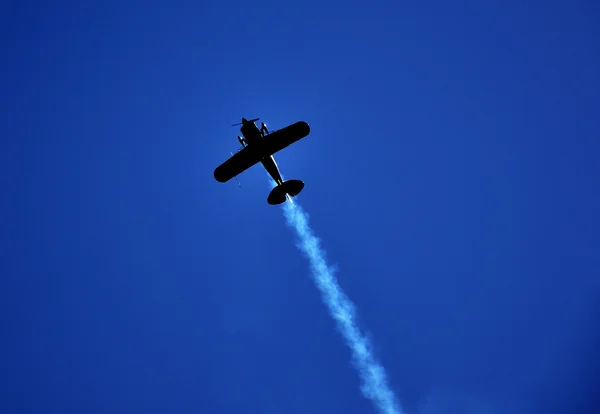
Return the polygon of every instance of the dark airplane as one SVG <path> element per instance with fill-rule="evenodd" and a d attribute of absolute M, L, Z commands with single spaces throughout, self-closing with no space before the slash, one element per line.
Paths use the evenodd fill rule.
<path fill-rule="evenodd" d="M 304 181 L 294 179 L 283 181 L 273 155 L 295 142 L 307 136 L 310 132 L 310 127 L 306 122 L 300 121 L 270 133 L 263 121 L 259 130 L 255 123 L 259 118 L 248 120 L 242 117 L 242 122 L 231 126 L 242 125 L 240 130 L 244 138 L 238 135 L 238 140 L 242 146 L 237 153 L 224 162 L 214 170 L 214 176 L 217 181 L 224 183 L 256 164 L 260 161 L 266 170 L 277 184 L 270 193 L 267 199 L 269 204 L 276 205 L 285 202 L 288 196 L 294 197 L 300 193 L 304 187 Z"/>

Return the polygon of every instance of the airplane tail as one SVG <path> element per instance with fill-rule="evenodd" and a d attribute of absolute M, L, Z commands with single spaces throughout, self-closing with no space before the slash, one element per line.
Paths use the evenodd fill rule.
<path fill-rule="evenodd" d="M 294 197 L 300 193 L 304 187 L 304 182 L 300 180 L 291 179 L 283 182 L 284 183 L 273 188 L 268 197 L 268 203 L 272 205 L 283 204 L 286 200 L 287 196 Z"/>

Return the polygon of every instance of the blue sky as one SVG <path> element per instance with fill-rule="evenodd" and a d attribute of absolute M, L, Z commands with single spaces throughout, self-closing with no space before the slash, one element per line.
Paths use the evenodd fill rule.
<path fill-rule="evenodd" d="M 2 340 L 0 412 L 7 413 L 167 413 L 373 413 L 373 407 L 361 394 L 348 351 L 309 276 L 309 266 L 279 208 L 265 203 L 270 187 L 261 165 L 240 175 L 241 185 L 215 182 L 212 170 L 238 148 L 236 121 L 258 116 L 275 130 L 300 119 L 311 124 L 311 135 L 275 156 L 283 175 L 307 184 L 297 200 L 306 211 L 343 288 L 358 308 L 361 325 L 369 334 L 392 387 L 407 413 L 567 413 L 599 406 L 592 386 L 599 378 L 600 258 L 598 169 L 599 9 L 593 2 L 369 2 L 368 6 L 351 2 L 108 2 L 12 2 L 2 14 L 3 73 L 0 126 L 2 149 Z"/>

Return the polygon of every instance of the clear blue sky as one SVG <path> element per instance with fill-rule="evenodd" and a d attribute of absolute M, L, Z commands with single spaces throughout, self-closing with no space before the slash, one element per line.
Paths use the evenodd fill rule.
<path fill-rule="evenodd" d="M 0 122 L 2 202 L 0 413 L 373 413 L 371 405 L 359 392 L 359 378 L 349 363 L 350 355 L 327 313 L 280 209 L 266 204 L 270 187 L 261 165 L 240 175 L 241 185 L 215 182 L 212 170 L 238 148 L 236 121 L 258 116 L 274 129 L 302 119 L 311 125 L 311 135 L 275 156 L 284 177 L 302 179 L 307 185 L 297 200 L 307 212 L 345 291 L 358 307 L 362 325 L 372 336 L 376 352 L 403 407 L 411 414 L 482 413 L 570 413 L 600 405 L 593 385 L 600 381 L 600 292 L 599 179 L 600 9 L 595 1 L 316 2 L 81 1 L 11 2 L 3 7 L 0 30 L 3 53 Z"/>

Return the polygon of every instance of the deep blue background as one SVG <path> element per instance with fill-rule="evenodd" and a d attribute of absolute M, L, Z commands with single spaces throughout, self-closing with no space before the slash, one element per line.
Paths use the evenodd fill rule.
<path fill-rule="evenodd" d="M 0 413 L 371 413 L 371 404 L 360 395 L 358 377 L 349 364 L 350 356 L 326 311 L 279 208 L 265 203 L 270 186 L 260 165 L 239 176 L 242 186 L 215 182 L 212 170 L 236 150 L 239 117 L 260 117 L 273 129 L 303 119 L 311 124 L 311 135 L 275 156 L 284 176 L 307 183 L 298 200 L 307 211 L 346 292 L 354 302 L 402 405 L 411 413 L 571 413 L 598 405 L 600 296 L 599 177 L 600 10 L 595 2 L 447 1 L 296 2 L 99 1 L 7 2 L 1 14 L 2 70 L 0 131 L 2 188 Z"/>

